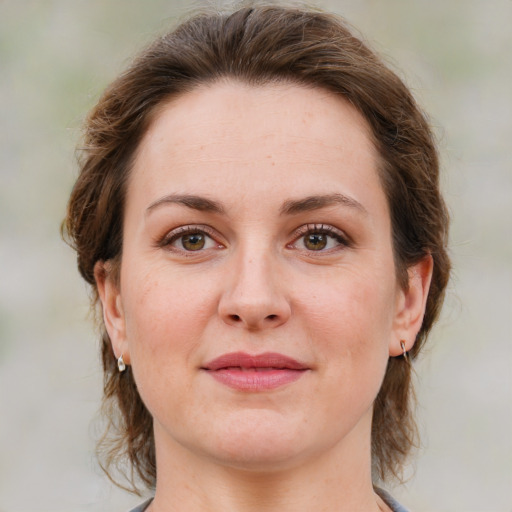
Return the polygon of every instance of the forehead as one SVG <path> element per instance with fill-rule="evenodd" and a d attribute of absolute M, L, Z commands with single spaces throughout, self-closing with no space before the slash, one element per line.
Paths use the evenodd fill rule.
<path fill-rule="evenodd" d="M 206 84 L 172 98 L 159 106 L 143 139 L 140 150 L 149 149 L 164 131 L 173 138 L 166 141 L 177 146 L 183 142 L 191 142 L 204 136 L 225 143 L 237 143 L 247 139 L 284 135 L 296 138 L 302 142 L 309 140 L 316 142 L 320 139 L 323 144 L 335 147 L 346 146 L 357 140 L 359 148 L 372 151 L 371 130 L 361 114 L 341 96 L 324 89 L 289 83 L 274 83 L 259 85 L 249 85 L 235 80 L 225 80 L 210 84 Z M 337 129 L 332 131 L 334 124 Z"/>
<path fill-rule="evenodd" d="M 376 180 L 377 156 L 366 121 L 354 107 L 341 97 L 323 89 L 284 83 L 253 86 L 233 81 L 224 81 L 196 88 L 161 105 L 138 149 L 131 181 L 137 181 L 137 190 L 153 196 L 174 186 L 177 193 L 187 192 L 188 187 L 195 187 L 198 192 L 209 192 L 212 186 L 222 179 L 226 186 L 239 183 L 241 188 L 255 192 L 285 181 L 289 187 L 297 187 L 302 183 L 308 189 L 317 181 L 320 189 L 324 180 L 327 189 L 332 178 L 345 177 L 346 186 L 350 188 L 350 180 L 355 178 L 360 186 Z M 318 190 L 322 194 L 329 190 Z"/>

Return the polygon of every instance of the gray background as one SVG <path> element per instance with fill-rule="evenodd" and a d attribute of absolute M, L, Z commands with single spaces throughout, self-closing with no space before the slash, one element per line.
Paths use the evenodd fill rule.
<path fill-rule="evenodd" d="M 74 150 L 83 117 L 103 88 L 122 69 L 136 49 L 184 15 L 189 2 L 109 0 L 0 1 L 0 511 L 19 512 L 123 511 L 141 500 L 112 487 L 96 465 L 94 457 L 95 418 L 100 398 L 101 375 L 97 353 L 97 343 L 88 315 L 87 289 L 76 273 L 74 255 L 59 238 L 59 226 L 76 172 Z M 451 251 L 455 267 L 442 320 L 434 331 L 428 350 L 418 366 L 419 417 L 424 441 L 413 477 L 393 493 L 415 512 L 439 511 L 512 511 L 512 200 L 512 28 L 512 0 L 344 0 L 315 3 L 345 15 L 400 72 L 430 114 L 441 144 L 444 172 L 443 185 L 453 218 Z"/>

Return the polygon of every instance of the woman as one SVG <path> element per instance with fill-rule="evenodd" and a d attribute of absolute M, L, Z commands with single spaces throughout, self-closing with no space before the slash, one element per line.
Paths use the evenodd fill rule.
<path fill-rule="evenodd" d="M 404 84 L 336 16 L 299 9 L 262 6 L 194 17 L 154 43 L 108 88 L 87 120 L 81 172 L 70 199 L 65 229 L 78 254 L 78 269 L 94 291 L 93 303 L 102 305 L 102 350 L 105 379 L 104 409 L 110 423 L 102 445 L 106 470 L 127 459 L 133 487 L 137 477 L 156 494 L 137 511 L 404 510 L 378 486 L 391 476 L 397 476 L 416 437 L 411 408 L 411 366 L 439 312 L 450 270 L 446 249 L 448 217 L 439 189 L 437 152 L 429 126 Z"/>

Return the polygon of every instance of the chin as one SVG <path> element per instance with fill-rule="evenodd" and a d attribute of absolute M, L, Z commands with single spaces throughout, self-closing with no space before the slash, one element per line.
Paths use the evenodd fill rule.
<path fill-rule="evenodd" d="M 223 428 L 216 428 L 209 439 L 208 447 L 203 445 L 203 449 L 224 466 L 255 472 L 265 472 L 281 470 L 292 466 L 303 456 L 308 452 L 307 434 L 288 421 L 282 421 L 284 417 L 265 414 L 263 419 L 260 410 L 257 415 L 252 414 L 237 418 Z"/>
<path fill-rule="evenodd" d="M 252 473 L 269 473 L 282 471 L 296 466 L 301 457 L 300 449 L 298 451 L 296 446 L 293 447 L 275 446 L 271 448 L 266 447 L 262 449 L 261 446 L 253 446 L 249 443 L 237 447 L 226 447 L 230 449 L 217 449 L 213 455 L 217 464 L 229 468 Z"/>

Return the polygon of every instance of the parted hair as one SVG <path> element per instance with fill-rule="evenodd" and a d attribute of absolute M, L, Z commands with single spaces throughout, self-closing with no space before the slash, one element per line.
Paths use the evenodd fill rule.
<path fill-rule="evenodd" d="M 401 79 L 338 16 L 301 7 L 250 5 L 227 12 L 204 12 L 193 16 L 146 48 L 116 80 L 109 85 L 85 121 L 83 141 L 79 149 L 79 175 L 71 194 L 63 227 L 64 236 L 76 251 L 79 271 L 92 288 L 92 309 L 100 308 L 94 273 L 96 262 L 108 262 L 112 272 L 118 271 L 122 262 L 124 205 L 127 179 L 139 144 L 163 102 L 205 84 L 228 78 L 255 86 L 278 82 L 294 83 L 329 90 L 353 105 L 367 121 L 379 156 L 378 169 L 390 210 L 395 264 L 398 282 L 406 289 L 408 285 L 408 268 L 431 254 L 434 264 L 423 324 L 407 360 L 402 357 L 390 357 L 382 385 L 374 404 L 372 430 L 372 469 L 374 481 L 400 476 L 407 456 L 418 439 L 414 416 L 414 394 L 411 380 L 412 362 L 421 350 L 441 307 L 450 272 L 447 244 L 449 218 L 439 187 L 439 161 L 435 140 L 426 117 Z M 99 320 L 104 381 L 103 413 L 106 419 L 106 430 L 98 444 L 101 465 L 110 477 L 120 468 L 136 492 L 136 480 L 151 488 L 157 482 L 152 418 L 140 397 L 130 368 L 119 374 L 109 337 L 103 323 Z"/>

